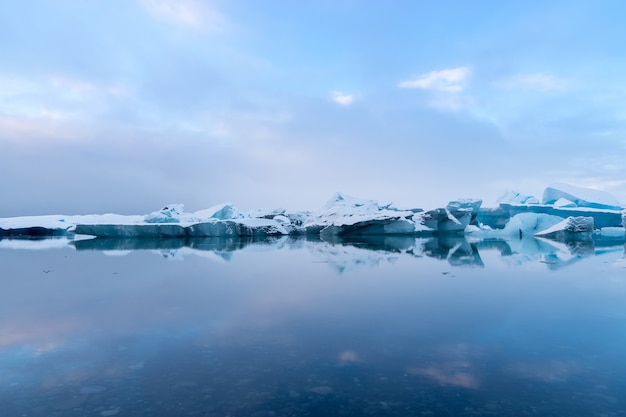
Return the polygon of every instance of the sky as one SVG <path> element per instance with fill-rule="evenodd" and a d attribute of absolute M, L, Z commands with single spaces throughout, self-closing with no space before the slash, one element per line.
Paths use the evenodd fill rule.
<path fill-rule="evenodd" d="M 185 211 L 193 211 L 232 201 L 241 210 L 282 207 L 291 210 L 317 210 L 337 192 L 405 207 L 436 208 L 456 198 L 482 198 L 489 208 L 509 189 L 540 197 L 545 187 L 556 181 L 608 191 L 622 203 L 626 203 L 626 30 L 626 5 L 621 0 L 505 1 L 252 0 L 21 0 L 4 4 L 0 22 L 0 217 L 27 215 L 104 213 L 145 214 L 172 203 L 185 203 Z"/>

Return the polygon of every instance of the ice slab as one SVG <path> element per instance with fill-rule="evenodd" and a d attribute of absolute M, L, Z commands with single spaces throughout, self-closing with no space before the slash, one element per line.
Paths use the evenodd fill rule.
<path fill-rule="evenodd" d="M 540 204 L 540 201 L 536 197 L 529 195 L 523 194 L 516 191 L 510 190 L 505 192 L 496 202 L 500 204 L 522 204 L 526 205 L 527 204 Z"/>
<path fill-rule="evenodd" d="M 420 215 L 421 209 L 403 210 L 392 208 L 391 204 L 381 206 L 374 200 L 368 200 L 351 197 L 337 192 L 321 210 L 312 214 L 306 221 L 303 226 L 307 234 L 319 234 L 323 236 L 342 235 L 404 234 L 414 234 L 420 232 L 432 232 L 433 230 L 424 225 Z"/>
<path fill-rule="evenodd" d="M 557 205 L 556 203 L 563 200 L 566 200 L 578 207 L 582 207 L 598 209 L 615 210 L 621 210 L 622 208 L 619 202 L 612 196 L 608 193 L 600 190 L 578 187 L 562 183 L 555 183 L 544 190 L 542 199 L 542 203 L 546 205 Z"/>
<path fill-rule="evenodd" d="M 425 212 L 421 209 L 398 209 L 391 205 L 380 205 L 374 200 L 365 200 L 351 197 L 338 193 L 325 205 L 323 209 L 311 215 L 304 225 L 305 230 L 309 235 L 318 233 L 323 236 L 340 235 L 344 236 L 353 235 L 368 235 L 387 234 L 410 235 L 423 235 L 443 233 L 462 233 L 469 224 L 475 219 L 482 200 L 459 200 L 451 202 L 444 208 L 439 208 Z"/>
<path fill-rule="evenodd" d="M 568 217 L 593 217 L 595 228 L 614 227 L 622 226 L 621 210 L 597 209 L 598 208 L 578 207 L 573 208 L 567 207 L 557 207 L 550 205 L 515 205 L 501 204 L 499 209 L 500 213 L 497 217 L 498 220 L 524 213 L 543 214 L 558 216 L 564 219 Z M 485 215 L 482 211 L 479 216 L 479 220 L 485 220 Z"/>
<path fill-rule="evenodd" d="M 562 221 L 542 231 L 535 233 L 535 236 L 543 237 L 553 239 L 560 241 L 590 239 L 594 229 L 594 221 L 593 217 L 588 217 L 581 216 L 577 217 L 569 217 Z"/>
<path fill-rule="evenodd" d="M 470 235 L 480 237 L 492 237 L 512 239 L 520 239 L 533 236 L 537 233 L 547 229 L 563 221 L 565 218 L 543 213 L 520 213 L 510 218 L 503 229 L 482 228 L 472 228 L 469 232 Z"/>
<path fill-rule="evenodd" d="M 483 200 L 466 199 L 463 199 L 450 202 L 445 208 L 434 209 L 421 214 L 422 222 L 428 228 L 440 233 L 461 233 L 465 231 L 468 225 L 475 223 L 482 201 Z"/>
<path fill-rule="evenodd" d="M 255 210 L 244 214 L 231 203 L 225 203 L 191 213 L 185 213 L 183 204 L 170 204 L 157 211 L 145 215 L 129 216 L 111 214 L 78 216 L 59 215 L 20 217 L 0 219 L 0 237 L 39 236 L 73 236 L 77 234 L 117 238 L 136 237 L 153 238 L 235 236 L 312 235 L 333 236 L 398 235 L 418 236 L 483 232 L 489 229 L 498 229 L 501 235 L 512 236 L 516 234 L 537 233 L 543 229 L 528 228 L 527 221 L 543 222 L 541 215 L 558 217 L 561 221 L 569 217 L 591 217 L 595 228 L 626 227 L 626 212 L 613 197 L 604 192 L 560 184 L 548 187 L 544 193 L 544 204 L 540 204 L 534 197 L 515 192 L 505 194 L 497 208 L 482 208 L 482 199 L 462 199 L 450 202 L 447 206 L 425 211 L 419 208 L 401 209 L 391 204 L 381 205 L 374 200 L 360 199 L 337 193 L 317 212 L 304 211 L 291 213 L 281 208 Z M 528 214 L 533 216 L 516 218 L 521 214 Z"/>

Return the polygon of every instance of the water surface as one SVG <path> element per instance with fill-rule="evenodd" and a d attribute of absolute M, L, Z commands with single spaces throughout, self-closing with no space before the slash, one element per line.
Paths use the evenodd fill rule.
<path fill-rule="evenodd" d="M 626 416 L 626 263 L 623 242 L 579 242 L 568 245 L 532 239 L 517 241 L 468 241 L 464 239 L 415 239 L 387 237 L 356 241 L 326 242 L 288 238 L 260 241 L 215 239 L 173 240 L 0 241 L 0 415 L 5 416 L 385 416 Z"/>

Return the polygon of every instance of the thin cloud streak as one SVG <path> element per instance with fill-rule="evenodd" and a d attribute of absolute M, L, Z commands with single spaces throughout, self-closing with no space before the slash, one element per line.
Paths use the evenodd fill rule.
<path fill-rule="evenodd" d="M 463 91 L 464 87 L 463 84 L 470 74 L 472 70 L 468 67 L 459 67 L 450 69 L 436 70 L 430 72 L 422 75 L 413 80 L 403 81 L 397 85 L 401 88 L 406 88 L 430 90 L 441 91 L 451 93 L 457 93 Z"/>

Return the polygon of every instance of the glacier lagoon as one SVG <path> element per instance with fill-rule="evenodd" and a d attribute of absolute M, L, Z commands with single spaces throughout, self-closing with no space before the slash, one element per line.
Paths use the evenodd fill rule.
<path fill-rule="evenodd" d="M 600 237 L 564 243 L 530 237 L 519 239 L 472 239 L 463 235 L 420 238 L 401 236 L 367 236 L 348 240 L 334 235 L 326 239 L 282 236 L 258 238 L 156 239 L 0 239 L 0 416 L 307 416 L 330 415 L 357 416 L 613 416 L 626 415 L 626 262 L 623 238 Z"/>

